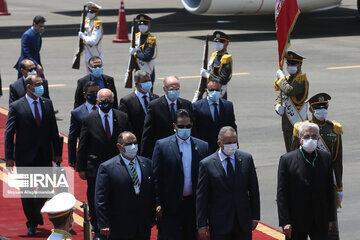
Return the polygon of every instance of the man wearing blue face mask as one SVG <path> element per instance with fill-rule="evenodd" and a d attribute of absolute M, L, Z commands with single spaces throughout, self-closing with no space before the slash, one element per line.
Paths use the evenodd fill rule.
<path fill-rule="evenodd" d="M 77 81 L 77 87 L 75 93 L 75 97 L 74 108 L 78 107 L 79 106 L 85 102 L 85 100 L 83 96 L 83 89 L 85 85 L 88 81 L 92 81 L 96 82 L 99 86 L 100 89 L 107 88 L 111 90 L 113 92 L 114 96 L 114 101 L 112 107 L 117 109 L 118 107 L 118 102 L 117 93 L 113 77 L 103 74 L 103 63 L 100 57 L 96 56 L 94 56 L 89 59 L 89 64 L 90 74 L 87 75 Z"/>
<path fill-rule="evenodd" d="M 150 74 L 142 70 L 137 70 L 134 75 L 135 87 L 136 87 L 135 91 L 123 97 L 120 101 L 119 110 L 124 112 L 124 113 L 128 114 L 129 120 L 131 122 L 133 131 L 139 143 L 141 143 L 142 136 L 145 116 L 147 115 L 148 107 L 149 103 L 153 100 L 159 98 L 159 96 L 151 92 L 152 84 Z M 141 148 L 139 145 L 139 152 L 141 152 Z"/>
<path fill-rule="evenodd" d="M 232 55 L 227 52 L 227 48 L 230 40 L 230 36 L 220 31 L 215 31 L 213 34 L 215 45 L 215 49 L 216 51 L 212 53 L 208 63 L 208 66 L 207 70 L 202 68 L 200 74 L 201 76 L 210 80 L 216 80 L 220 82 L 222 86 L 221 93 L 221 98 L 227 99 L 227 83 L 231 80 L 232 74 Z"/>
<path fill-rule="evenodd" d="M 30 28 L 22 35 L 21 42 L 21 55 L 18 60 L 14 67 L 14 68 L 18 70 L 18 78 L 21 78 L 23 75 L 20 69 L 20 65 L 23 59 L 30 59 L 36 66 L 36 70 L 39 75 L 44 79 L 42 64 L 40 58 L 40 51 L 42 43 L 42 35 L 45 30 L 45 25 L 46 19 L 42 16 L 35 16 L 33 20 L 33 24 L 31 28 Z"/>
<path fill-rule="evenodd" d="M 99 90 L 99 86 L 96 82 L 90 81 L 85 84 L 83 91 L 83 95 L 85 99 L 85 103 L 71 111 L 71 117 L 69 133 L 68 138 L 68 162 L 71 167 L 75 168 L 76 164 L 76 154 L 77 142 L 80 136 L 81 127 L 83 118 L 90 113 L 98 109 L 98 107 L 96 103 L 97 93 Z"/>
<path fill-rule="evenodd" d="M 237 127 L 235 121 L 235 117 L 234 112 L 233 105 L 230 101 L 220 98 L 221 92 L 221 84 L 216 80 L 212 79 L 208 81 L 206 90 L 207 94 L 207 98 L 202 99 L 194 103 L 193 102 L 194 121 L 193 136 L 208 142 L 210 151 L 211 154 L 216 151 L 218 147 L 217 140 L 218 134 L 220 129 L 225 126 L 232 126 L 236 131 Z"/>
<path fill-rule="evenodd" d="M 196 226 L 195 197 L 197 182 L 199 161 L 209 155 L 208 144 L 198 138 L 191 137 L 192 121 L 189 110 L 179 109 L 175 114 L 175 121 L 173 125 L 176 134 L 157 141 L 152 158 L 154 165 L 154 175 L 156 203 L 156 213 L 162 227 L 163 238 L 170 240 L 197 240 L 197 235 Z"/>
<path fill-rule="evenodd" d="M 342 136 L 343 132 L 341 124 L 335 121 L 327 120 L 327 114 L 329 103 L 331 99 L 330 95 L 323 93 L 319 93 L 310 98 L 307 102 L 308 102 L 310 106 L 309 109 L 312 115 L 310 122 L 314 123 L 318 125 L 320 130 L 320 138 L 318 142 L 318 148 L 325 151 L 329 152 L 331 154 L 334 179 L 334 185 L 336 192 L 336 204 L 334 207 L 335 214 L 336 212 L 336 208 L 340 208 L 343 197 L 343 185 L 342 181 L 343 169 L 343 161 L 342 140 Z M 308 120 L 304 122 L 299 122 L 294 125 L 294 135 L 292 143 L 292 150 L 298 149 L 300 145 L 299 138 L 299 129 L 302 124 L 309 122 Z M 328 239 L 334 240 L 335 239 L 339 239 L 339 232 L 337 218 L 337 213 L 335 215 L 335 219 L 332 230 L 328 234 Z"/>
<path fill-rule="evenodd" d="M 141 145 L 141 155 L 146 157 L 151 158 L 155 144 L 156 140 L 167 137 L 173 134 L 173 125 L 175 113 L 178 109 L 186 109 L 192 112 L 192 107 L 191 102 L 185 99 L 179 97 L 180 91 L 180 82 L 178 78 L 174 76 L 170 76 L 165 78 L 163 88 L 165 95 L 161 97 L 150 102 L 148 106 L 148 112 L 145 118 L 144 123 L 144 127 Z"/>
<path fill-rule="evenodd" d="M 301 71 L 302 64 L 304 57 L 301 56 L 289 50 L 286 55 L 287 63 L 287 70 L 290 75 L 286 76 L 282 70 L 277 70 L 277 77 L 274 83 L 274 87 L 275 91 L 280 91 L 275 101 L 275 110 L 278 115 L 282 117 L 282 127 L 283 135 L 285 146 L 287 152 L 291 151 L 291 143 L 292 139 L 293 125 L 297 122 L 306 120 L 307 118 L 306 111 L 307 113 L 307 105 L 305 101 L 308 95 L 309 85 L 306 74 Z"/>

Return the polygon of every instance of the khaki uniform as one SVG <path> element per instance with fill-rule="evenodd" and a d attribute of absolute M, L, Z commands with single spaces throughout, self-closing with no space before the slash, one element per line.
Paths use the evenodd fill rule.
<path fill-rule="evenodd" d="M 333 172 L 334 178 L 334 184 L 337 192 L 343 190 L 342 176 L 343 172 L 343 162 L 342 143 L 342 139 L 341 135 L 343 134 L 343 130 L 341 124 L 335 121 L 326 120 L 323 126 L 319 126 L 320 130 L 320 135 L 324 141 L 326 146 L 332 157 Z M 293 132 L 294 136 L 292 142 L 291 149 L 294 150 L 299 148 L 300 144 L 298 139 L 299 133 L 299 128 L 302 123 L 296 123 L 294 126 L 294 130 Z M 331 232 L 329 232 L 329 239 L 339 239 L 338 225 L 337 218 L 337 214 L 335 214 L 336 218 L 333 228 Z M 337 204 L 335 207 L 335 211 L 336 213 L 336 208 L 341 207 L 338 197 L 336 200 Z M 313 122 L 312 120 L 309 122 Z"/>
<path fill-rule="evenodd" d="M 275 110 L 279 104 L 281 106 L 281 99 L 282 95 L 288 96 L 292 101 L 298 110 L 303 106 L 308 95 L 309 84 L 305 74 L 299 73 L 293 77 L 289 75 L 289 76 L 280 79 L 276 79 L 274 87 L 276 91 L 281 91 L 277 97 L 275 101 Z M 287 116 L 285 112 L 282 118 L 282 128 L 286 150 L 288 153 L 291 148 L 291 143 L 293 135 L 293 126 Z"/>
<path fill-rule="evenodd" d="M 56 229 L 52 229 L 52 234 L 46 239 L 49 240 L 72 240 L 71 234 L 63 230 Z"/>

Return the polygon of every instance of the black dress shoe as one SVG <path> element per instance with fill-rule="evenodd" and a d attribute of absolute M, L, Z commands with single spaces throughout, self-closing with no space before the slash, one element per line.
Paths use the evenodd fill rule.
<path fill-rule="evenodd" d="M 27 236 L 32 236 L 36 235 L 36 227 L 31 226 L 29 227 L 28 228 Z"/>

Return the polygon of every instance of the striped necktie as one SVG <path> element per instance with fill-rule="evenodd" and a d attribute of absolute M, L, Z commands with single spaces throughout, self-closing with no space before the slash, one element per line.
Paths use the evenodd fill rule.
<path fill-rule="evenodd" d="M 134 186 L 140 187 L 140 184 L 137 172 L 134 166 L 134 162 L 135 160 L 131 161 L 130 160 L 129 166 L 131 173 L 132 176 L 131 176 L 133 180 Z"/>

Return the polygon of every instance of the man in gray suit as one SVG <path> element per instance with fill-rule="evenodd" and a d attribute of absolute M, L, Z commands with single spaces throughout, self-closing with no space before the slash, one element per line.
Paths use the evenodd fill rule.
<path fill-rule="evenodd" d="M 199 165 L 199 175 L 196 202 L 197 220 L 198 226 L 199 240 L 211 239 L 212 240 L 252 240 L 252 231 L 256 228 L 257 224 L 260 219 L 260 202 L 258 182 L 252 156 L 248 153 L 237 150 L 237 135 L 235 129 L 229 126 L 221 128 L 218 139 L 219 150 L 201 161 Z"/>

